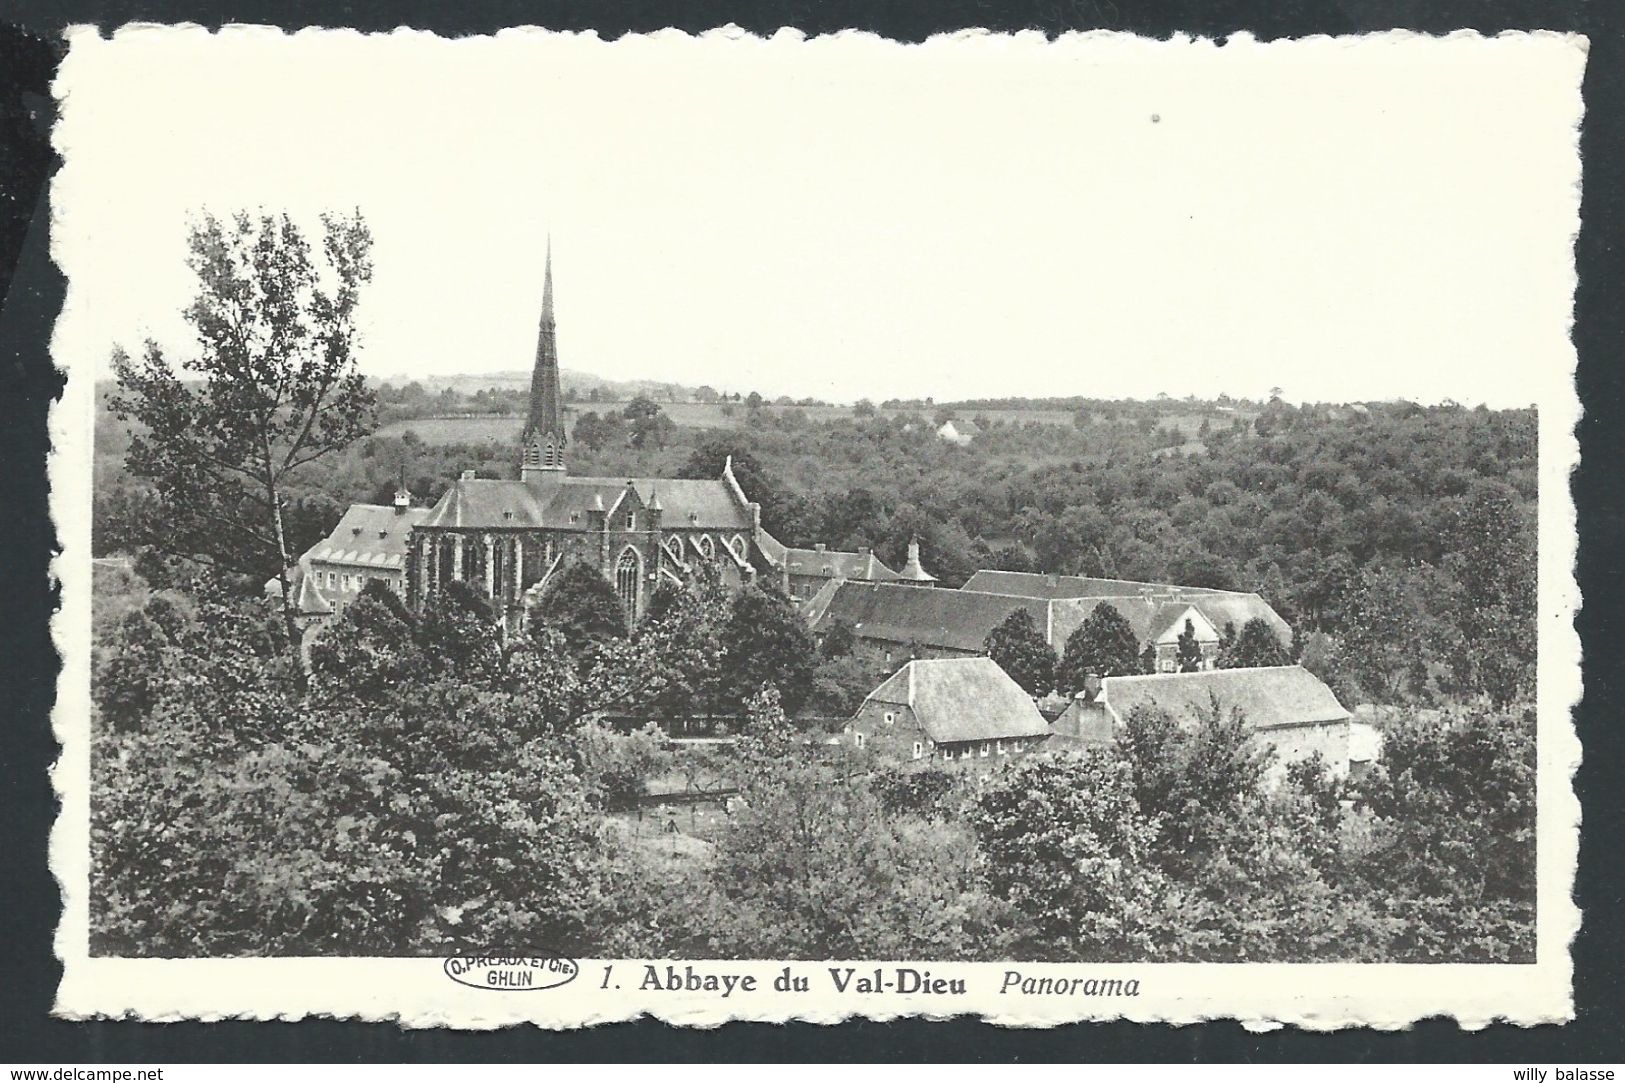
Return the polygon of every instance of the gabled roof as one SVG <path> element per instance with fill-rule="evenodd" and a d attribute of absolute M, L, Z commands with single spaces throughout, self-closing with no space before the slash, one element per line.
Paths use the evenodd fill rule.
<path fill-rule="evenodd" d="M 849 624 L 860 637 L 900 643 L 914 643 L 956 651 L 979 652 L 987 634 L 1017 608 L 1026 609 L 1056 651 L 1064 650 L 1067 638 L 1101 604 L 1110 603 L 1125 617 L 1141 645 L 1151 642 L 1162 623 L 1182 621 L 1187 607 L 1196 609 L 1218 631 L 1229 621 L 1239 630 L 1250 616 L 1263 617 L 1283 644 L 1289 643 L 1290 629 L 1257 595 L 1202 593 L 1187 598 L 1095 597 L 1046 599 L 968 590 L 923 589 L 903 583 L 869 583 L 846 581 L 827 585 L 809 601 L 804 613 L 815 629 L 836 619 Z"/>
<path fill-rule="evenodd" d="M 399 512 L 391 505 L 354 504 L 349 507 L 333 530 L 303 555 L 302 561 L 320 561 L 389 569 L 403 569 L 411 529 L 431 515 L 428 508 L 408 508 Z"/>
<path fill-rule="evenodd" d="M 1176 592 L 1182 595 L 1233 593 L 1212 588 L 1156 583 L 1118 579 L 1054 575 L 983 569 L 974 573 L 961 589 L 1047 599 L 1134 596 L 1146 593 L 1168 595 Z"/>
<path fill-rule="evenodd" d="M 850 579 L 877 582 L 890 582 L 900 578 L 899 574 L 886 565 L 870 552 L 857 552 L 796 548 L 786 548 L 783 563 L 790 575 L 815 576 L 836 579 Z"/>
<path fill-rule="evenodd" d="M 1153 615 L 1145 639 L 1154 643 L 1162 643 L 1175 639 L 1183 633 L 1185 621 L 1190 620 L 1197 641 L 1215 642 L 1220 638 L 1219 630 L 1213 626 L 1197 605 L 1184 601 L 1160 604 Z"/>
<path fill-rule="evenodd" d="M 991 659 L 984 657 L 911 661 L 875 689 L 866 700 L 910 706 L 923 731 L 936 743 L 1044 736 L 1050 729 L 1029 696 Z"/>
<path fill-rule="evenodd" d="M 612 512 L 626 496 L 627 479 L 564 476 L 528 483 L 523 481 L 464 478 L 456 480 L 421 524 L 427 528 L 541 528 L 565 530 L 588 530 L 590 511 Z M 646 507 L 657 495 L 662 511 L 661 525 L 666 529 L 748 530 L 752 525 L 748 510 L 740 505 L 724 479 L 631 479 L 638 506 Z"/>
<path fill-rule="evenodd" d="M 1121 722 L 1139 707 L 1161 708 L 1181 724 L 1193 721 L 1199 713 L 1209 711 L 1215 699 L 1224 713 L 1239 708 L 1249 728 L 1266 729 L 1287 725 L 1344 721 L 1352 717 L 1323 682 L 1301 666 L 1282 666 L 1104 678 L 1101 699 Z"/>
<path fill-rule="evenodd" d="M 904 644 L 914 642 L 963 652 L 979 652 L 988 633 L 1016 609 L 1028 609 L 1041 632 L 1046 627 L 1046 603 L 1034 599 L 919 587 L 901 583 L 869 583 L 850 580 L 828 584 L 809 602 L 807 612 L 816 629 L 838 620 L 851 626 L 858 636 Z"/>

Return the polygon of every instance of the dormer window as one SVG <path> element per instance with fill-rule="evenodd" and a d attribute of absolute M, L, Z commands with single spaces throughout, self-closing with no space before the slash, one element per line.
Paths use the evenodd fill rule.
<path fill-rule="evenodd" d="M 504 509 L 503 514 L 503 518 L 506 520 L 511 520 L 513 517 L 513 513 L 511 509 Z"/>
<path fill-rule="evenodd" d="M 579 522 L 580 518 L 580 511 L 571 511 L 570 520 L 572 523 Z"/>

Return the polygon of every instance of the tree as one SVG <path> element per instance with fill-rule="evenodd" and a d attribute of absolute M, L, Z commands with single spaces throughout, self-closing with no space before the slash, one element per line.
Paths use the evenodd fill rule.
<path fill-rule="evenodd" d="M 609 427 L 596 411 L 587 411 L 578 417 L 572 431 L 573 438 L 577 444 L 592 451 L 600 450 L 609 442 L 610 436 Z"/>
<path fill-rule="evenodd" d="M 1288 665 L 1291 659 L 1268 623 L 1261 617 L 1253 617 L 1246 622 L 1225 655 L 1227 666 L 1233 668 L 1249 668 Z"/>
<path fill-rule="evenodd" d="M 552 577 L 534 612 L 547 626 L 560 632 L 573 652 L 608 639 L 624 638 L 628 631 L 626 611 L 614 589 L 597 569 L 583 561 L 574 561 Z"/>
<path fill-rule="evenodd" d="M 1369 694 L 1386 703 L 1398 700 L 1408 688 L 1418 688 L 1418 677 L 1426 678 L 1426 663 L 1431 654 L 1426 643 L 1426 615 L 1421 604 L 1422 576 L 1418 569 L 1399 566 L 1362 568 L 1346 604 L 1342 655 L 1354 680 Z"/>
<path fill-rule="evenodd" d="M 1113 755 L 1093 750 L 1074 755 L 1030 755 L 994 775 L 978 796 L 970 812 L 970 824 L 987 859 L 990 891 L 1021 915 L 1015 957 L 1061 961 L 1142 961 L 1154 955 L 1164 935 L 1159 910 L 1168 885 L 1153 863 L 1154 828 L 1138 809 L 1128 766 Z"/>
<path fill-rule="evenodd" d="M 1017 608 L 987 634 L 983 644 L 983 652 L 1003 669 L 1016 683 L 1033 696 L 1044 695 L 1055 687 L 1056 663 L 1054 652 L 1038 628 L 1030 612 L 1025 608 Z"/>
<path fill-rule="evenodd" d="M 888 958 L 965 958 L 1000 951 L 1009 916 L 981 886 L 981 861 L 971 837 L 957 825 L 929 822 L 887 810 L 861 776 L 844 777 L 837 767 L 808 755 L 805 745 L 782 743 L 762 749 L 742 747 L 741 805 L 720 842 L 701 897 L 685 900 L 685 908 L 701 911 L 715 949 L 725 956 L 819 959 Z"/>
<path fill-rule="evenodd" d="M 1532 960 L 1534 956 L 1535 870 L 1535 751 L 1533 710 L 1502 713 L 1476 712 L 1405 720 L 1385 729 L 1382 762 L 1361 787 L 1380 826 L 1377 845 L 1366 854 L 1359 871 L 1377 891 L 1389 895 L 1407 924 L 1391 956 L 1411 961 Z"/>
<path fill-rule="evenodd" d="M 851 655 L 855 647 L 856 641 L 851 624 L 842 620 L 834 620 L 829 625 L 822 638 L 820 645 L 821 656 L 826 660 L 833 660 Z"/>
<path fill-rule="evenodd" d="M 878 416 L 878 410 L 873 401 L 866 398 L 858 400 L 853 406 L 852 413 L 855 418 L 867 420 Z"/>
<path fill-rule="evenodd" d="M 724 705 L 741 712 L 748 700 L 765 686 L 775 688 L 786 713 L 795 716 L 809 696 L 817 650 L 804 621 L 786 597 L 750 584 L 736 593 L 720 629 L 720 680 Z"/>
<path fill-rule="evenodd" d="M 314 464 L 346 447 L 373 427 L 375 402 L 354 362 L 358 336 L 355 320 L 362 286 L 371 279 L 371 236 L 361 217 L 324 216 L 321 266 L 301 230 L 286 216 L 253 218 L 240 212 L 227 223 L 208 215 L 190 228 L 188 265 L 199 280 L 199 292 L 184 314 L 199 339 L 199 352 L 174 367 L 159 345 L 149 340 L 139 361 L 118 348 L 112 359 L 120 390 L 111 405 L 120 419 L 137 422 L 125 463 L 132 474 L 151 480 L 161 506 L 163 527 L 152 542 L 219 568 L 261 578 L 275 574 L 280 582 L 288 651 L 298 651 L 294 603 L 288 573 L 296 555 L 285 528 L 284 509 L 290 486 L 309 474 Z"/>
<path fill-rule="evenodd" d="M 327 697 L 372 701 L 387 697 L 407 680 L 423 670 L 425 663 L 418 646 L 419 622 L 392 591 L 377 580 L 370 580 L 341 616 L 314 637 L 310 649 L 311 684 Z"/>
<path fill-rule="evenodd" d="M 1101 677 L 1130 675 L 1140 672 L 1139 641 L 1126 617 L 1110 602 L 1100 602 L 1067 638 L 1060 664 L 1058 680 L 1062 691 L 1071 696 L 1084 688 L 1086 677 L 1090 675 Z"/>
<path fill-rule="evenodd" d="M 186 621 L 169 600 L 160 596 L 150 599 L 144 607 L 128 612 L 117 625 L 109 658 L 98 671 L 94 687 L 97 703 L 104 717 L 115 730 L 135 730 L 159 703 L 176 694 L 186 678 L 181 642 Z"/>
<path fill-rule="evenodd" d="M 1200 670 L 1203 659 L 1202 651 L 1197 641 L 1193 621 L 1187 619 L 1182 630 L 1178 636 L 1176 645 L 1177 663 L 1180 672 L 1195 672 Z"/>
<path fill-rule="evenodd" d="M 632 447 L 640 449 L 649 446 L 662 446 L 672 424 L 659 405 L 646 396 L 640 395 L 629 402 L 622 412 L 631 432 L 630 441 Z"/>
<path fill-rule="evenodd" d="M 752 413 L 756 413 L 762 408 L 764 400 L 762 396 L 756 391 L 752 391 L 749 395 L 746 400 L 747 409 Z"/>

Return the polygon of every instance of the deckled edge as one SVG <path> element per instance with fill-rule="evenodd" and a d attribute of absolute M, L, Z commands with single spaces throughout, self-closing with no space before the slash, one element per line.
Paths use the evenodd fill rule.
<path fill-rule="evenodd" d="M 1581 600 L 1575 575 L 1577 515 L 1570 484 L 1580 461 L 1576 429 L 1583 417 L 1576 387 L 1573 303 L 1581 189 L 1579 138 L 1583 109 L 1580 85 L 1589 44 L 1583 35 L 1550 31 L 1505 31 L 1489 37 L 1468 29 L 1435 36 L 1406 30 L 1260 41 L 1245 31 L 1217 40 L 1175 33 L 1165 40 L 1106 30 L 998 33 L 978 28 L 933 35 L 920 43 L 897 42 L 866 31 L 845 30 L 810 37 L 791 27 L 763 37 L 730 24 L 695 36 L 675 29 L 603 39 L 594 31 L 565 34 L 611 45 L 679 40 L 818 45 L 843 44 L 914 49 L 972 41 L 997 47 L 1070 46 L 1105 40 L 1157 50 L 1179 46 L 1239 51 L 1333 43 L 1343 46 L 1388 42 L 1478 40 L 1521 44 L 1532 39 L 1557 39 L 1577 48 L 1571 228 L 1567 252 L 1569 367 L 1566 398 L 1540 404 L 1540 572 L 1543 594 L 1541 634 L 1543 669 L 1563 665 L 1566 730 L 1538 735 L 1556 750 L 1541 753 L 1539 850 L 1549 852 L 1549 835 L 1562 839 L 1561 869 L 1541 869 L 1540 901 L 1561 936 L 1569 992 L 1560 1010 L 1508 1011 L 1472 1015 L 1440 1008 L 1399 1015 L 1283 1013 L 1261 1018 L 1241 1012 L 1177 1015 L 1167 1012 L 1081 1012 L 1061 1018 L 973 1010 L 946 1014 L 866 1008 L 740 1013 L 719 1005 L 675 1010 L 603 1012 L 576 1019 L 490 1019 L 439 1010 L 326 1012 L 263 1010 L 197 1014 L 147 1013 L 138 1008 L 81 1010 L 62 1003 L 60 986 L 52 1015 L 70 1020 L 137 1019 L 149 1021 L 350 1019 L 393 1023 L 404 1028 L 496 1029 L 525 1024 L 556 1031 L 651 1017 L 677 1026 L 711 1028 L 733 1021 L 839 1023 L 856 1017 L 881 1022 L 899 1018 L 949 1019 L 970 1016 L 1000 1027 L 1045 1028 L 1083 1021 L 1121 1020 L 1189 1025 L 1231 1019 L 1256 1032 L 1292 1027 L 1314 1031 L 1360 1028 L 1395 1030 L 1443 1016 L 1472 1031 L 1499 1021 L 1527 1027 L 1573 1019 L 1572 952 L 1582 916 L 1573 896 L 1582 810 L 1573 788 L 1582 753 L 1572 714 L 1581 697 L 1581 647 L 1574 623 Z M 50 774 L 61 807 L 49 839 L 50 866 L 64 901 L 54 951 L 64 966 L 63 984 L 87 956 L 89 747 L 90 505 L 68 493 L 91 494 L 95 375 L 64 366 L 64 394 L 50 407 L 49 507 L 60 547 L 49 573 L 61 587 L 61 605 L 51 621 L 52 640 L 62 660 L 51 724 L 61 750 Z M 62 143 L 76 36 L 101 36 L 98 28 L 76 24 L 63 32 L 71 47 L 52 89 L 60 110 L 51 143 L 64 162 L 50 183 L 51 255 L 67 282 L 61 320 L 76 304 L 74 277 L 60 250 L 64 223 L 58 195 L 74 177 L 70 148 Z M 405 26 L 383 34 L 311 26 L 291 33 L 276 27 L 229 24 L 214 32 L 194 23 L 169 25 L 133 21 L 113 34 L 176 30 L 213 36 L 343 34 L 361 38 L 424 38 L 457 43 L 548 31 L 531 25 L 455 40 Z M 1569 784 L 1556 794 L 1543 787 L 1552 772 L 1561 771 Z M 1545 648 L 1551 638 L 1562 640 L 1551 657 Z M 1567 882 L 1554 889 L 1553 873 L 1561 873 Z M 1551 715 L 1552 704 L 1542 702 L 1541 717 Z"/>

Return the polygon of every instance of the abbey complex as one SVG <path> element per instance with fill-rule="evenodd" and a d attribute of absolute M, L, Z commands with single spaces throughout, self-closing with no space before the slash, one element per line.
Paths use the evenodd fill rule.
<path fill-rule="evenodd" d="M 717 479 L 578 477 L 568 471 L 568 440 L 561 395 L 551 257 L 549 253 L 527 419 L 519 439 L 516 479 L 481 479 L 468 472 L 454 482 L 432 509 L 411 508 L 409 493 L 399 492 L 393 507 L 353 504 L 333 532 L 304 555 L 296 571 L 300 615 L 313 625 L 342 610 L 370 579 L 380 579 L 415 607 L 449 581 L 468 582 L 494 602 L 507 628 L 517 632 L 554 575 L 572 561 L 596 566 L 616 590 L 631 622 L 642 616 L 653 590 L 663 580 L 681 584 L 699 565 L 714 568 L 726 584 L 763 581 L 798 599 L 809 598 L 830 581 L 930 584 L 935 579 L 920 565 L 917 546 L 903 570 L 892 570 L 872 554 L 786 547 L 761 527 L 760 506 L 744 492 L 727 464 Z"/>
<path fill-rule="evenodd" d="M 334 531 L 304 555 L 295 571 L 298 610 L 310 636 L 343 610 L 370 580 L 380 580 L 416 608 L 450 581 L 465 582 L 490 601 L 507 634 L 520 634 L 555 575 L 575 562 L 596 568 L 618 595 L 630 624 L 641 618 L 660 583 L 681 584 L 703 566 L 734 588 L 751 582 L 778 590 L 797 604 L 816 637 L 840 624 L 897 675 L 883 683 L 844 734 L 849 740 L 898 745 L 907 759 L 1005 755 L 1045 742 L 1109 738 L 1108 707 L 1114 701 L 1160 688 L 1134 681 L 1172 682 L 1157 695 L 1197 703 L 1219 690 L 1244 686 L 1260 720 L 1268 716 L 1280 731 L 1272 742 L 1283 753 L 1317 751 L 1346 768 L 1349 716 L 1322 683 L 1296 665 L 1220 673 L 1217 660 L 1222 638 L 1258 621 L 1286 648 L 1293 630 L 1259 594 L 1190 586 L 981 570 L 959 589 L 939 588 L 912 543 L 905 566 L 894 570 L 869 551 L 786 547 L 761 526 L 761 504 L 744 491 L 727 462 L 716 479 L 573 477 L 561 393 L 551 259 L 548 255 L 528 411 L 516 455 L 516 478 L 491 479 L 464 472 L 431 508 L 414 508 L 404 488 L 391 506 L 352 504 Z M 1058 654 L 1089 614 L 1105 604 L 1124 616 L 1137 639 L 1149 678 L 1115 678 L 1050 722 L 1041 722 L 1032 706 L 1001 712 L 992 705 L 1021 703 L 1020 690 L 984 656 L 989 633 L 1020 611 Z M 892 718 L 913 718 L 908 741 L 894 741 Z M 882 719 L 879 731 L 863 724 L 872 714 Z"/>

